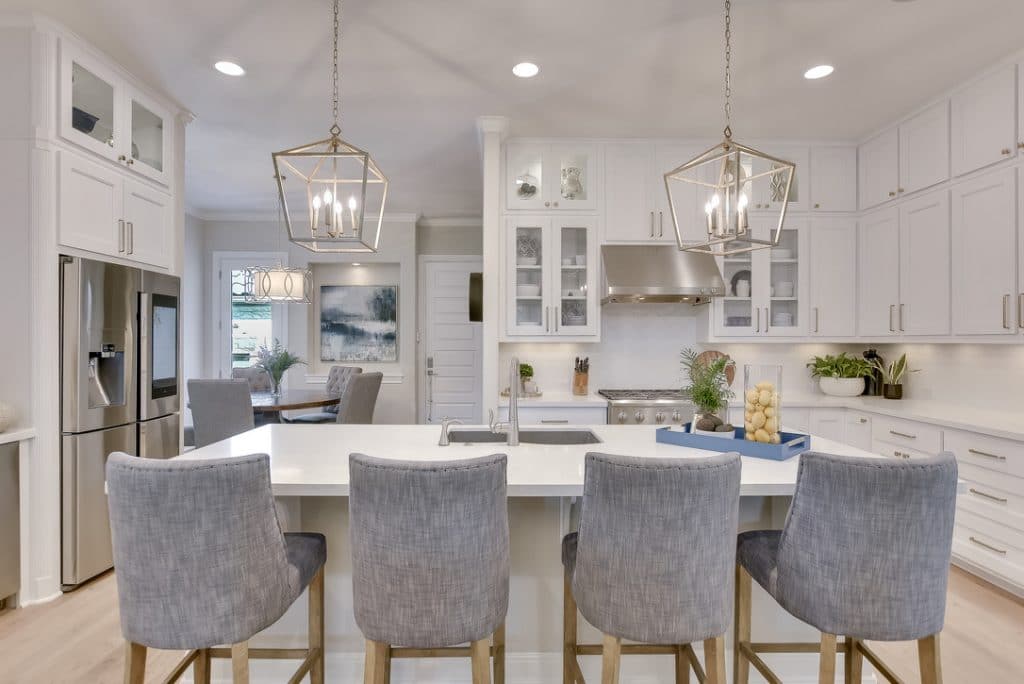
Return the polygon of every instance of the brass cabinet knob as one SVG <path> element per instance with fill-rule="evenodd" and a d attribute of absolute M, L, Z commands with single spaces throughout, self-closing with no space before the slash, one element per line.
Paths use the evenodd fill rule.
<path fill-rule="evenodd" d="M 550 202 L 548 201 L 547 200 L 544 204 L 545 207 L 550 207 Z"/>
<path fill-rule="evenodd" d="M 121 162 L 125 162 L 127 158 L 126 157 L 124 154 L 118 156 L 118 161 Z"/>
<path fill-rule="evenodd" d="M 814 206 L 815 209 L 820 209 L 821 207 L 820 203 L 815 203 Z"/>
<path fill-rule="evenodd" d="M 900 193 L 904 193 L 905 191 L 905 189 L 903 188 L 899 188 L 898 191 Z"/>
<path fill-rule="evenodd" d="M 889 197 L 894 197 L 896 196 L 896 192 L 892 191 L 891 190 L 888 194 Z"/>
<path fill-rule="evenodd" d="M 1017 144 L 1018 149 L 1024 149 L 1024 141 L 1022 141 Z"/>
<path fill-rule="evenodd" d="M 1011 154 L 1011 150 L 1009 148 L 1005 148 L 1001 150 L 1002 155 L 1007 156 Z"/>

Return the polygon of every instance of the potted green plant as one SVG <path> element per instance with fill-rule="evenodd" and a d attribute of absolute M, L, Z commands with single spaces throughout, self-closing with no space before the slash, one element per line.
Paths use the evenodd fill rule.
<path fill-rule="evenodd" d="M 521 389 L 524 394 L 534 394 L 536 391 L 536 386 L 533 381 L 534 373 L 534 369 L 531 364 L 525 363 L 520 363 L 519 369 L 519 373 L 521 385 Z"/>
<path fill-rule="evenodd" d="M 845 351 L 837 355 L 816 356 L 807 365 L 813 377 L 818 379 L 821 391 L 826 395 L 842 397 L 852 397 L 862 395 L 865 385 L 865 379 L 873 374 L 874 369 L 871 363 L 865 359 L 849 356 Z"/>
<path fill-rule="evenodd" d="M 719 357 L 707 362 L 699 358 L 700 354 L 691 348 L 681 351 L 682 364 L 686 369 L 691 383 L 684 391 L 688 392 L 697 410 L 692 423 L 691 432 L 727 438 L 735 438 L 735 428 L 726 421 L 729 400 L 735 396 L 729 388 L 727 369 L 734 363 L 726 356 Z"/>
<path fill-rule="evenodd" d="M 876 359 L 872 361 L 872 365 L 879 370 L 882 376 L 883 388 L 883 396 L 888 399 L 902 399 L 903 393 L 903 387 L 902 380 L 907 372 L 917 372 L 908 368 L 906 352 L 898 359 L 887 366 Z"/>
<path fill-rule="evenodd" d="M 272 347 L 260 346 L 257 352 L 257 361 L 254 365 L 265 370 L 270 378 L 273 396 L 279 396 L 281 383 L 287 370 L 297 365 L 306 365 L 300 357 L 291 353 L 280 344 L 279 340 L 275 339 Z"/>

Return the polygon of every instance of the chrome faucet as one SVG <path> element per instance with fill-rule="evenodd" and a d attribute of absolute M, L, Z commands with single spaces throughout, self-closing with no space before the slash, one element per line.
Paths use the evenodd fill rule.
<path fill-rule="evenodd" d="M 519 429 L 518 408 L 519 386 L 520 381 L 519 370 L 520 363 L 517 357 L 512 357 L 510 366 L 508 422 L 495 422 L 494 410 L 490 410 L 490 428 L 493 433 L 507 433 L 507 446 L 519 446 Z"/>
<path fill-rule="evenodd" d="M 458 425 L 464 424 L 462 420 L 444 417 L 441 423 L 441 433 L 438 445 L 441 446 L 449 446 L 450 442 L 449 429 L 451 425 L 460 424 Z"/>

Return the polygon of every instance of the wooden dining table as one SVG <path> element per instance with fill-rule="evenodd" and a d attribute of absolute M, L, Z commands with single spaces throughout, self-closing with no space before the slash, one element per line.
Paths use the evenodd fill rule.
<path fill-rule="evenodd" d="M 261 415 L 263 423 L 281 423 L 281 412 L 286 411 L 327 407 L 339 404 L 340 398 L 321 390 L 315 390 L 296 389 L 282 391 L 276 397 L 269 392 L 251 392 L 251 400 L 254 413 Z"/>

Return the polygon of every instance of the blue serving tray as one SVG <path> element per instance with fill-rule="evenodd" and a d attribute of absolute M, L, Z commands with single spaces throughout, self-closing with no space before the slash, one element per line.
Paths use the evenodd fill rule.
<path fill-rule="evenodd" d="M 721 452 L 738 452 L 743 455 L 758 458 L 782 461 L 810 450 L 811 446 L 810 436 L 805 434 L 781 432 L 781 444 L 771 444 L 749 441 L 744 438 L 746 430 L 737 427 L 735 439 L 730 439 L 690 433 L 691 424 L 687 423 L 683 426 L 686 432 L 674 431 L 668 427 L 660 428 L 655 432 L 657 442 Z"/>

